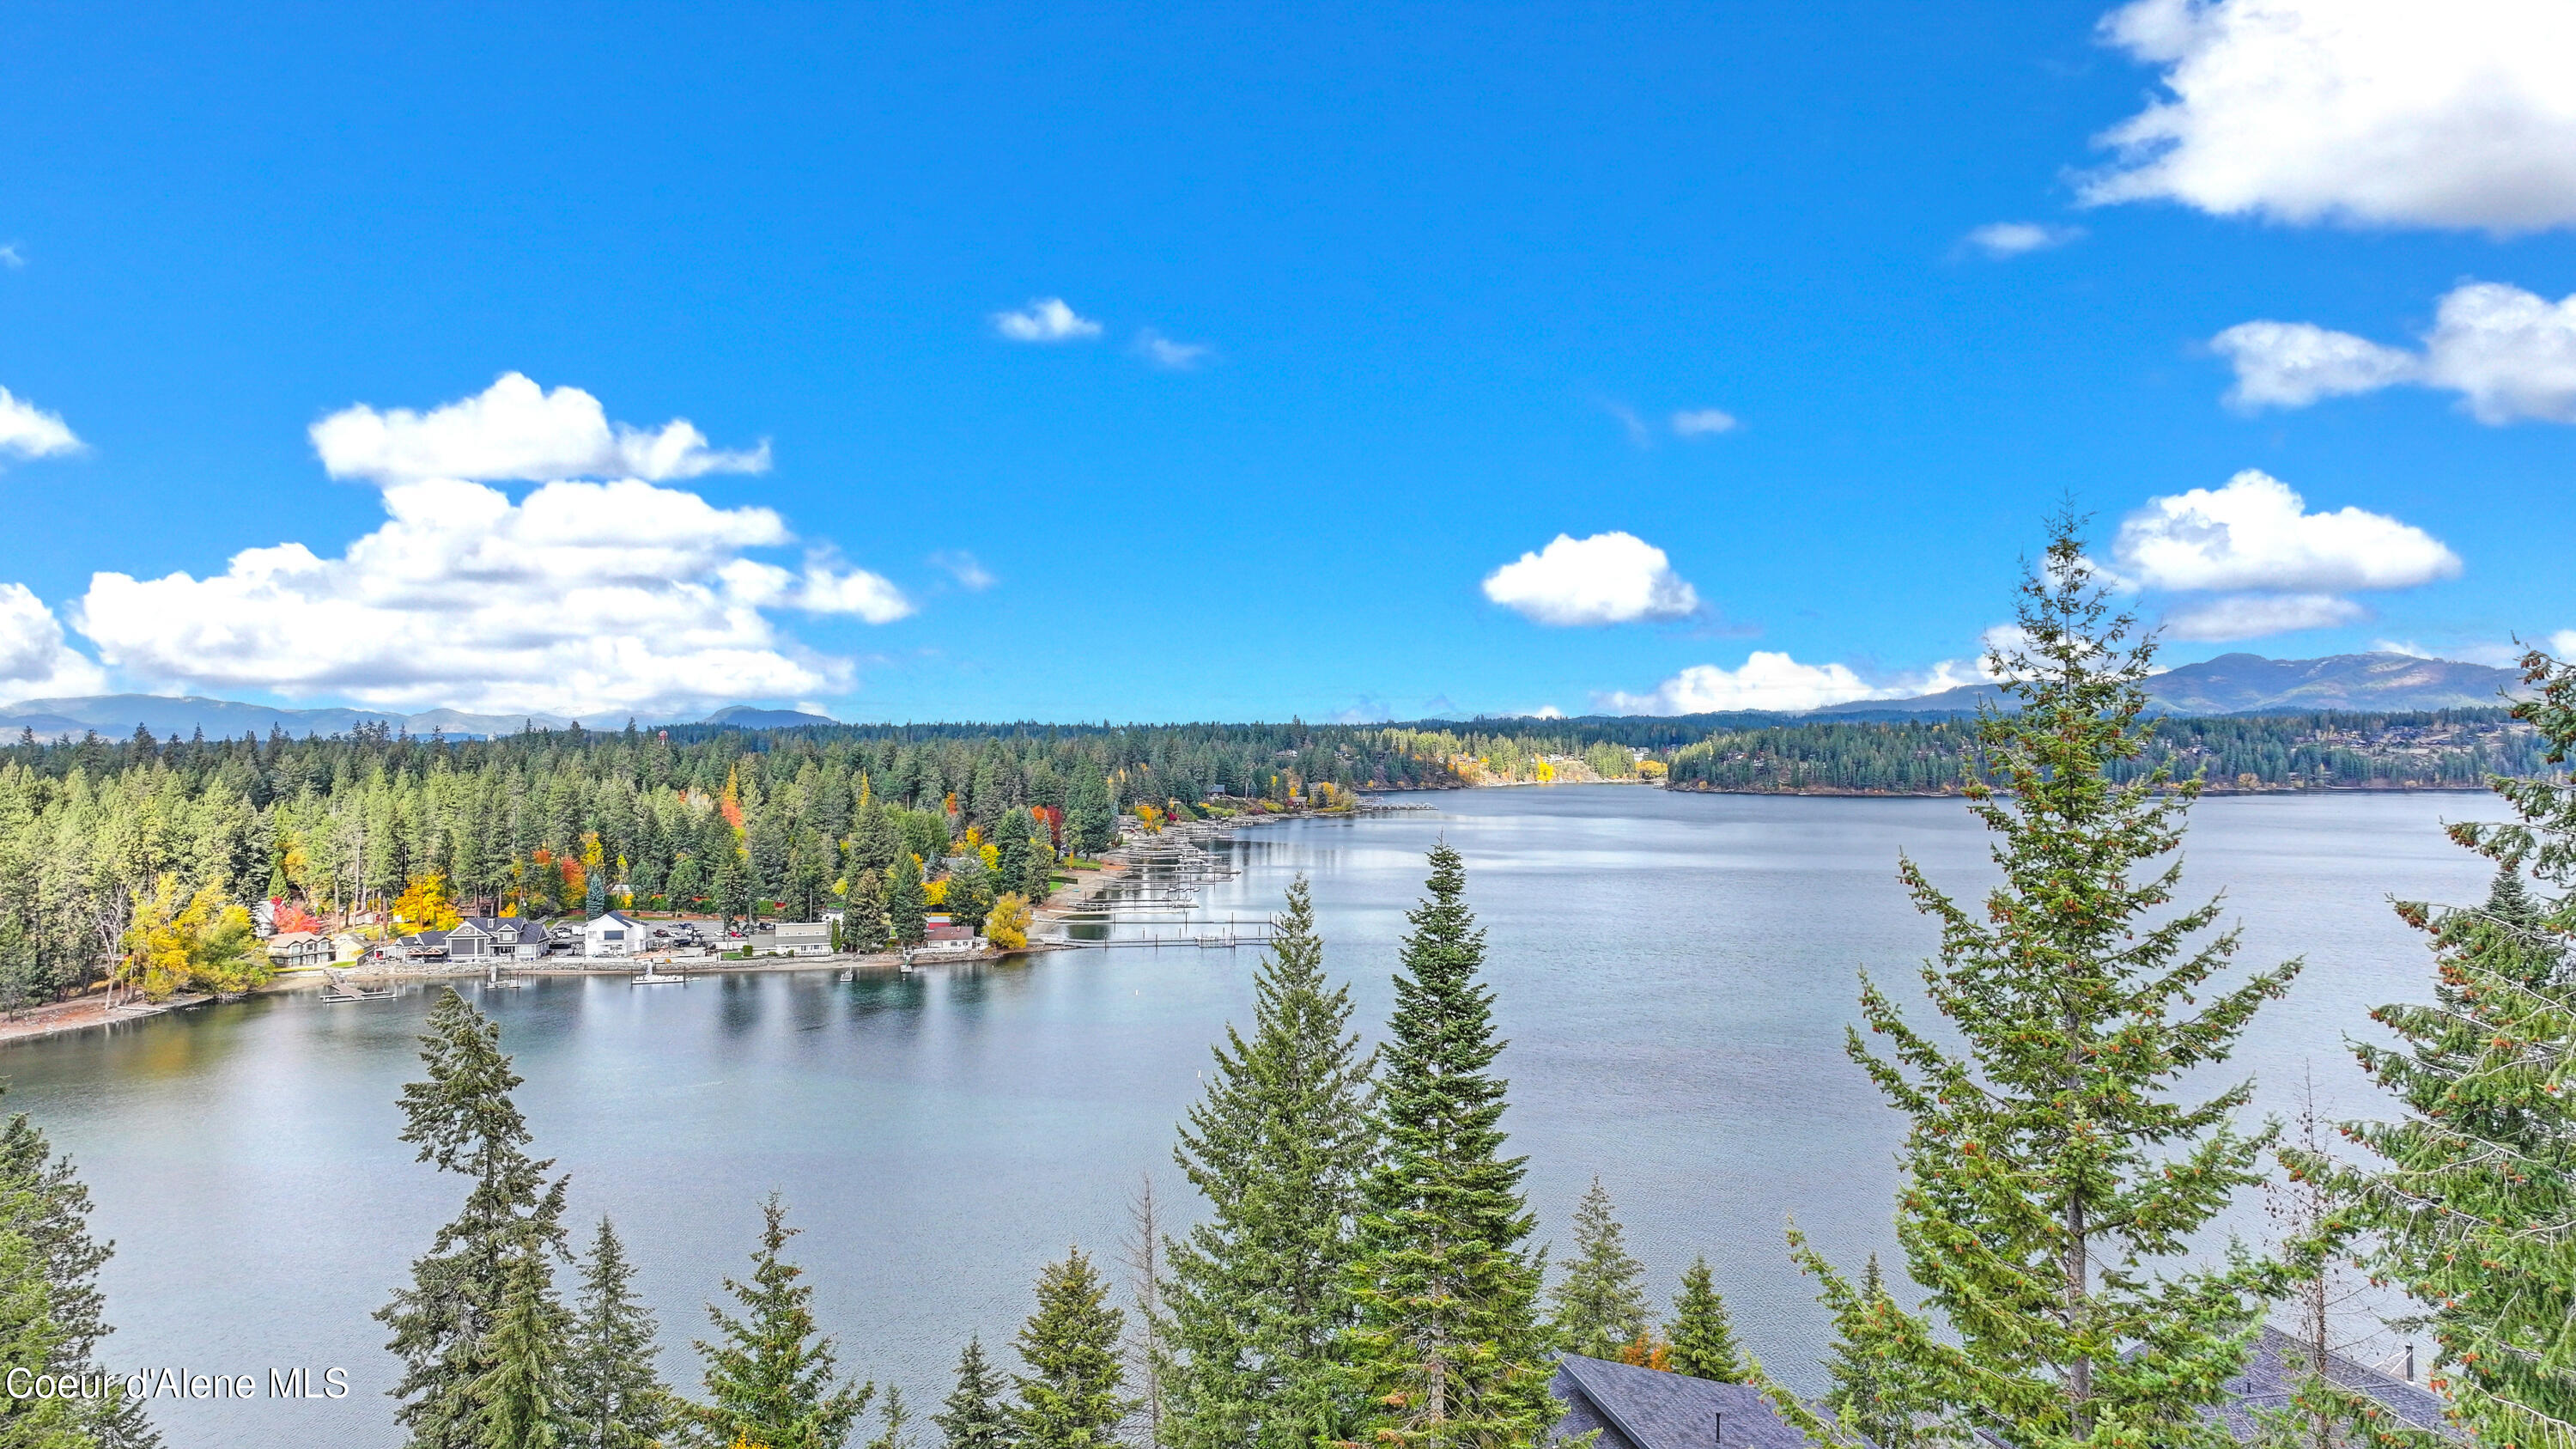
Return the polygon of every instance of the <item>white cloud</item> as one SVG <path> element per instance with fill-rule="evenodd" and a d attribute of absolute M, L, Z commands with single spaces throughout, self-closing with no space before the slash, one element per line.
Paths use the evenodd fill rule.
<path fill-rule="evenodd" d="M 2513 641 L 2492 641 L 2457 643 L 2436 648 L 2422 646 L 2414 640 L 2375 639 L 2371 645 L 2372 651 L 2402 654 L 2417 658 L 2453 660 L 2499 667 L 2515 666 L 2529 646 Z M 2554 637 L 2559 641 L 2576 642 L 2576 631 L 2563 631 Z"/>
<path fill-rule="evenodd" d="M 2002 260 L 2072 243 L 2087 234 L 2083 227 L 2067 225 L 2023 222 L 1997 222 L 1974 228 L 1962 241 L 1992 259 Z"/>
<path fill-rule="evenodd" d="M 1214 350 L 1208 345 L 1176 342 L 1149 328 L 1140 331 L 1135 346 L 1135 353 L 1156 367 L 1176 371 L 1194 370 L 1213 358 Z"/>
<path fill-rule="evenodd" d="M 2102 36 L 2143 62 L 2162 66 L 2167 96 L 2097 139 L 2118 152 L 2117 164 L 2087 179 L 2082 196 L 2092 204 L 2168 198 L 2208 212 L 2291 221 L 2526 231 L 2576 223 L 2576 9 L 2553 0 L 2138 0 L 2104 17 Z"/>
<path fill-rule="evenodd" d="M 932 553 L 926 561 L 946 572 L 963 588 L 973 592 L 979 592 L 993 587 L 998 581 L 997 577 L 984 567 L 971 552 L 963 550 L 946 550 Z"/>
<path fill-rule="evenodd" d="M 0 244 L 0 265 L 13 270 L 23 268 L 26 264 L 26 260 L 19 248 L 19 244 L 13 242 L 6 244 Z"/>
<path fill-rule="evenodd" d="M 394 483 L 382 494 L 389 521 L 329 559 L 296 542 L 241 551 L 221 575 L 140 580 L 112 571 L 96 574 L 72 617 L 111 666 L 157 683 L 340 697 L 375 706 L 535 709 L 560 715 L 597 716 L 831 692 L 849 685 L 849 662 L 809 651 L 779 633 L 762 610 L 776 607 L 881 620 L 909 609 L 882 578 L 813 562 L 801 574 L 744 557 L 745 550 L 787 543 L 791 535 L 768 508 L 717 508 L 695 494 L 639 481 L 546 483 L 518 502 L 487 485 L 453 479 Z"/>
<path fill-rule="evenodd" d="M 2526 419 L 2576 424 L 2576 294 L 2555 302 L 2505 283 L 2463 283 L 2444 296 L 2420 353 L 2383 346 L 2363 338 L 2302 323 L 2256 321 L 2233 327 L 2213 338 L 2212 346 L 2232 360 L 2238 379 L 2228 401 L 2242 408 L 2302 407 L 2328 396 L 2367 392 L 2405 382 L 2459 393 L 2470 414 L 2493 426 Z"/>
<path fill-rule="evenodd" d="M 1024 310 L 994 313 L 991 320 L 1001 336 L 1015 341 L 1037 343 L 1057 343 L 1098 338 L 1103 330 L 1100 323 L 1080 316 L 1060 297 L 1033 299 Z"/>
<path fill-rule="evenodd" d="M 100 693 L 107 687 L 100 667 L 67 646 L 60 623 L 29 588 L 19 583 L 0 584 L 0 699 L 73 696 Z"/>
<path fill-rule="evenodd" d="M 2355 601 L 2328 594 L 2245 594 L 2221 595 L 2166 615 L 2162 629 L 2168 637 L 2184 641 L 2221 642 L 2252 639 L 2288 632 L 2354 624 L 2372 618 L 2371 610 Z"/>
<path fill-rule="evenodd" d="M 424 479 L 551 481 L 572 478 L 630 478 L 659 481 L 723 472 L 763 472 L 770 464 L 768 444 L 746 452 L 715 451 L 695 426 L 678 418 L 651 432 L 609 422 L 598 399 L 579 389 L 560 385 L 549 393 L 522 374 L 511 371 L 478 395 L 423 412 L 399 408 L 380 411 L 361 403 L 328 416 L 311 426 L 310 437 L 326 469 L 335 478 L 366 478 L 385 485 Z"/>
<path fill-rule="evenodd" d="M 1673 433 L 1686 438 L 1711 436 L 1732 431 L 1738 426 L 1738 419 L 1723 410 L 1712 408 L 1675 411 L 1669 420 Z"/>
<path fill-rule="evenodd" d="M 45 412 L 0 386 L 0 455 L 14 455 L 21 458 L 37 458 L 77 451 L 83 446 L 58 414 Z"/>
<path fill-rule="evenodd" d="M 1567 717 L 1562 710 L 1551 703 L 1523 713 L 1521 717 L 1525 718 L 1555 720 Z"/>
<path fill-rule="evenodd" d="M 2212 348 L 2232 362 L 2238 379 L 2226 398 L 2230 405 L 2248 411 L 2269 407 L 2303 407 L 2325 397 L 2370 392 L 2413 377 L 2417 360 L 2404 350 L 2384 347 L 2357 336 L 2302 323 L 2255 321 L 2229 328 L 2212 339 Z"/>
<path fill-rule="evenodd" d="M 1609 532 L 1578 540 L 1561 533 L 1543 549 L 1497 569 L 1482 582 L 1486 598 L 1537 622 L 1558 626 L 1615 624 L 1645 619 L 1676 619 L 1698 612 L 1701 603 L 1691 585 L 1674 572 L 1664 551 L 1627 532 Z"/>
<path fill-rule="evenodd" d="M 2350 506 L 2332 513 L 2308 513 L 2301 495 L 2260 470 L 2244 470 L 2222 487 L 2154 498 L 2123 522 L 2112 544 L 2116 564 L 2139 585 L 2169 590 L 2303 593 L 2412 587 L 2458 574 L 2462 564 L 2454 553 L 2424 530 Z"/>
<path fill-rule="evenodd" d="M 1662 715 L 1751 710 L 1794 712 L 1865 698 L 1885 697 L 1891 692 L 1871 687 L 1847 666 L 1839 663 L 1820 665 L 1801 664 L 1785 652 L 1753 651 L 1743 665 L 1733 671 L 1712 664 L 1687 667 L 1646 694 L 1609 691 L 1595 696 L 1596 706 L 1608 713 Z"/>
<path fill-rule="evenodd" d="M 2549 638 L 2548 650 L 2553 656 L 2561 660 L 2576 659 L 2576 630 L 2561 630 L 2553 633 Z"/>

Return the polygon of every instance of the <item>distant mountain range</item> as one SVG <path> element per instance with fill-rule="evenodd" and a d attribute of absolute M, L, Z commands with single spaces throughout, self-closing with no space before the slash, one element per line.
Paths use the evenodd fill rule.
<path fill-rule="evenodd" d="M 525 729 L 563 729 L 574 721 L 546 714 L 475 714 L 449 709 L 410 713 L 344 708 L 294 709 L 210 698 L 125 694 L 25 700 L 0 707 L 0 737 L 14 737 L 27 729 L 46 739 L 78 736 L 93 730 L 107 738 L 129 737 L 138 725 L 165 739 L 201 731 L 209 738 L 268 734 L 274 727 L 296 737 L 345 733 L 362 725 L 383 725 L 418 737 L 440 732 L 451 738 L 483 738 L 517 733 Z M 829 717 L 737 704 L 699 721 L 655 721 L 651 724 L 700 723 L 757 729 L 834 724 Z M 623 715 L 613 722 L 593 721 L 594 727 L 623 728 Z"/>
<path fill-rule="evenodd" d="M 2231 653 L 2149 677 L 2144 688 L 2157 709 L 2176 715 L 2225 715 L 2336 710 L 2386 712 L 2495 707 L 2528 693 L 2518 670 L 2375 651 L 2305 660 L 2274 660 L 2247 653 Z M 1815 711 L 1823 716 L 1898 717 L 1971 712 L 2002 697 L 1994 685 L 1974 685 L 1908 699 L 1857 701 Z"/>
<path fill-rule="evenodd" d="M 2148 679 L 2146 689 L 2158 710 L 2179 715 L 2219 715 L 2337 710 L 2387 712 L 2492 707 L 2525 693 L 2517 670 L 2382 652 L 2279 661 L 2241 652 L 2179 667 Z M 0 707 L 0 741 L 31 729 L 41 738 L 75 737 L 92 730 L 107 738 L 129 737 L 138 724 L 164 739 L 201 730 L 208 738 L 267 734 L 275 727 L 295 736 L 344 733 L 362 725 L 384 725 L 418 737 L 440 732 L 451 738 L 476 738 L 568 727 L 573 721 L 545 714 L 489 715 L 443 709 L 412 714 L 344 708 L 293 709 L 209 698 L 121 695 L 26 700 Z M 2001 698 L 1994 685 L 1976 685 L 1913 698 L 1858 701 L 1816 710 L 1806 717 L 1897 718 L 1972 712 Z M 654 725 L 688 723 L 745 729 L 777 729 L 833 725 L 828 716 L 737 704 L 696 721 L 649 721 Z M 623 717 L 590 721 L 597 728 L 623 728 Z"/>

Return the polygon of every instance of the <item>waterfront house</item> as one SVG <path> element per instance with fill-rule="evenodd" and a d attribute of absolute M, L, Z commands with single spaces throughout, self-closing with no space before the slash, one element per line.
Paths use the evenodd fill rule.
<path fill-rule="evenodd" d="M 795 956 L 822 956 L 831 954 L 831 926 L 827 923 L 777 923 L 756 929 L 748 939 L 748 948 L 754 956 L 780 954 Z"/>
<path fill-rule="evenodd" d="M 2308 1343 L 2267 1326 L 2261 1330 L 2242 1372 L 2227 1382 L 2228 1400 L 2217 1413 L 2236 1442 L 2251 1445 L 2265 1437 L 2260 1415 L 2292 1409 L 2292 1397 L 2311 1372 L 2316 1358 Z M 2399 1421 L 2400 1427 L 2429 1432 L 2457 1442 L 2465 1437 L 2444 1413 L 2444 1400 L 2430 1388 L 2330 1350 L 2324 1356 L 2324 1375 L 2331 1384 L 2371 1399 Z M 2411 1348 L 2407 1356 L 2411 1374 Z"/>
<path fill-rule="evenodd" d="M 298 931 L 282 933 L 272 936 L 267 943 L 270 959 L 278 968 L 286 970 L 310 969 L 327 965 L 334 961 L 335 949 L 331 940 L 313 932 Z"/>
<path fill-rule="evenodd" d="M 1725 1384 L 1569 1354 L 1562 1358 L 1550 1391 L 1568 1408 L 1551 1436 L 1558 1441 L 1599 1429 L 1595 1449 L 1792 1449 L 1823 1449 L 1817 1442 L 1781 1418 L 1766 1394 L 1749 1386 Z M 2314 1356 L 2306 1343 L 2267 1326 L 2260 1331 L 2243 1370 L 2225 1383 L 2226 1401 L 2209 1412 L 2239 1444 L 2255 1445 L 2267 1439 L 2265 1418 L 2293 1408 L 2292 1398 L 2310 1371 Z M 2442 1398 L 2427 1387 L 2331 1351 L 2325 1357 L 2325 1376 L 2335 1385 L 2374 1400 L 2403 1427 L 2462 1442 L 2462 1432 L 2445 1417 Z M 1980 1435 L 1991 1446 L 2003 1441 Z"/>
<path fill-rule="evenodd" d="M 355 962 L 367 954 L 368 942 L 355 931 L 345 930 L 331 934 L 334 963 Z"/>
<path fill-rule="evenodd" d="M 637 954 L 650 949 L 649 928 L 619 912 L 611 911 L 584 924 L 581 935 L 582 954 L 588 958 L 618 957 Z"/>
<path fill-rule="evenodd" d="M 1560 1442 L 1598 1429 L 1595 1449 L 1810 1449 L 1823 1449 L 1821 1443 L 1782 1419 L 1767 1395 L 1759 1389 L 1570 1354 L 1562 1357 L 1550 1392 L 1568 1408 L 1551 1437 Z"/>
<path fill-rule="evenodd" d="M 972 928 L 953 925 L 937 925 L 928 928 L 924 950 L 945 953 L 968 953 L 980 949 L 984 943 Z"/>
<path fill-rule="evenodd" d="M 545 929 L 532 921 L 506 917 L 468 917 L 446 934 L 450 959 L 497 960 L 539 960 L 547 954 L 548 940 Z"/>

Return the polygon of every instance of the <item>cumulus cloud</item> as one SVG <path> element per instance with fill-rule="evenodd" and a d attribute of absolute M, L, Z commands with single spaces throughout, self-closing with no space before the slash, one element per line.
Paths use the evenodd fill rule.
<path fill-rule="evenodd" d="M 2184 641 L 2225 642 L 2259 638 L 2281 633 L 2354 624 L 2373 618 L 2371 610 L 2356 601 L 2329 594 L 2272 594 L 2251 593 L 2218 596 L 2167 614 L 2162 627 L 2166 636 Z"/>
<path fill-rule="evenodd" d="M 2199 489 L 2153 499 L 2123 522 L 2113 542 L 2113 555 L 2122 573 L 2141 586 L 2178 591 L 2310 593 L 2408 588 L 2458 574 L 2460 558 L 2429 533 L 2395 519 L 2349 506 L 2334 512 L 2306 512 L 2304 499 L 2286 484 L 2258 470 L 2244 470 L 2219 489 Z"/>
<path fill-rule="evenodd" d="M 1714 408 L 1676 410 L 1669 419 L 1670 427 L 1677 436 L 1688 438 L 1712 436 L 1732 431 L 1739 425 L 1737 418 L 1722 410 Z"/>
<path fill-rule="evenodd" d="M 2528 231 L 2576 223 L 2576 67 L 2576 6 L 2542 0 L 2136 0 L 2104 17 L 2102 36 L 2142 62 L 2160 66 L 2167 95 L 2096 140 L 2117 152 L 2115 164 L 2085 181 L 2083 198 L 2095 204 L 2166 198 L 2219 215 L 2254 215 L 2284 221 Z"/>
<path fill-rule="evenodd" d="M 0 700 L 94 694 L 105 690 L 105 676 L 98 666 L 68 646 L 60 622 L 25 584 L 0 583 Z"/>
<path fill-rule="evenodd" d="M 0 455 L 31 459 L 78 451 L 83 445 L 58 414 L 45 412 L 0 386 Z"/>
<path fill-rule="evenodd" d="M 1080 316 L 1060 297 L 1033 299 L 1024 310 L 994 313 L 991 320 L 999 334 L 1010 340 L 1034 343 L 1057 343 L 1098 338 L 1103 330 L 1100 323 Z"/>
<path fill-rule="evenodd" d="M 1179 371 L 1195 370 L 1213 358 L 1214 350 L 1208 345 L 1177 342 L 1149 328 L 1139 332 L 1134 350 L 1136 354 L 1152 365 L 1166 370 Z"/>
<path fill-rule="evenodd" d="M 550 481 L 575 478 L 630 478 L 659 482 L 721 472 L 763 472 L 771 465 L 768 444 L 740 453 L 713 449 L 704 435 L 682 418 L 651 431 L 609 422 L 599 400 L 578 388 L 560 386 L 548 392 L 522 373 L 506 373 L 481 394 L 423 412 L 356 405 L 327 416 L 309 429 L 313 444 L 330 476 L 388 484 L 427 479 Z"/>
<path fill-rule="evenodd" d="M 1673 570 L 1664 551 L 1627 532 L 1608 532 L 1578 540 L 1561 533 L 1543 549 L 1497 569 L 1482 582 L 1486 598 L 1539 623 L 1561 626 L 1614 624 L 1647 619 L 1677 619 L 1697 613 L 1701 605 L 1693 587 Z"/>
<path fill-rule="evenodd" d="M 2368 392 L 2404 383 L 2457 392 L 2469 413 L 2491 426 L 2525 420 L 2576 423 L 2576 294 L 2555 302 L 2505 284 L 2470 282 L 2445 294 L 2420 351 L 2408 351 L 2305 323 L 2254 321 L 2230 328 L 2212 339 L 2212 347 L 2230 360 L 2238 378 L 2227 400 L 2239 408 L 2302 407 L 2326 397 Z"/>
<path fill-rule="evenodd" d="M 1753 651 L 1743 665 L 1733 670 L 1714 665 L 1688 666 L 1647 693 L 1607 692 L 1595 695 L 1596 706 L 1607 713 L 1665 715 L 1747 710 L 1795 712 L 1866 698 L 1885 697 L 1890 692 L 1870 686 L 1845 664 L 1801 664 L 1786 652 Z"/>
<path fill-rule="evenodd" d="M 638 480 L 546 483 L 519 502 L 486 485 L 457 479 L 395 483 L 382 494 L 389 521 L 333 558 L 295 542 L 241 551 L 223 573 L 200 579 L 181 572 L 150 580 L 99 572 L 72 616 L 109 665 L 152 682 L 348 698 L 381 707 L 441 706 L 591 715 L 830 692 L 849 684 L 848 662 L 814 653 L 781 635 L 763 611 L 782 608 L 884 621 L 909 610 L 889 583 L 868 573 L 811 562 L 799 573 L 745 557 L 745 550 L 790 542 L 783 520 L 765 507 L 717 508 L 695 494 Z"/>
<path fill-rule="evenodd" d="M 1963 244 L 1992 259 L 2003 260 L 2068 244 L 2087 235 L 2085 229 L 2077 226 L 2026 222 L 1997 222 L 1975 228 L 1963 238 Z"/>

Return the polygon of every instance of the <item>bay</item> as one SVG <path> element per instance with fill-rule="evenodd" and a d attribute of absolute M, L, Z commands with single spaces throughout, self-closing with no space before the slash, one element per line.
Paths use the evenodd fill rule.
<path fill-rule="evenodd" d="M 1785 1378 L 1809 1384 L 1825 1327 L 1781 1243 L 1791 1215 L 1838 1261 L 1893 1250 L 1887 1221 L 1900 1125 L 1842 1053 L 1860 969 L 1902 985 L 1935 941 L 1894 878 L 1900 851 L 1959 892 L 1987 884 L 1986 839 L 1958 801 L 1701 796 L 1594 785 L 1425 796 L 1433 811 L 1250 827 L 1221 848 L 1243 874 L 1201 890 L 1203 917 L 1265 916 L 1297 872 L 1311 878 L 1333 972 L 1347 979 L 1372 1036 L 1428 847 L 1444 835 L 1469 861 L 1470 899 L 1486 929 L 1513 1104 L 1507 1123 L 1545 1233 L 1562 1238 L 1573 1201 L 1596 1172 L 1616 1198 L 1660 1301 L 1695 1251 L 1709 1254 L 1745 1337 Z M 1024 1317 L 1036 1268 L 1074 1244 L 1112 1256 L 1142 1174 L 1188 1211 L 1169 1145 L 1226 1022 L 1247 1020 L 1254 950 L 1114 948 L 845 983 L 829 972 L 744 974 L 655 989 L 594 977 L 467 992 L 500 1022 L 540 1149 L 571 1174 L 575 1235 L 612 1213 L 664 1322 L 664 1372 L 691 1389 L 705 1301 L 746 1262 L 764 1193 L 781 1192 L 803 1233 L 794 1244 L 848 1365 L 932 1408 L 969 1333 L 998 1348 Z M 346 1368 L 347 1399 L 156 1404 L 174 1446 L 269 1445 L 296 1434 L 343 1446 L 396 1445 L 377 1308 L 461 1194 L 399 1144 L 395 1094 L 411 1075 L 428 990 L 387 1003 L 327 1006 L 311 994 L 280 995 L 0 1050 L 10 1107 L 29 1111 L 80 1164 L 119 1252 L 107 1272 L 114 1365 L 201 1373 Z M 2490 796 L 2426 794 L 2225 797 L 2200 804 L 2185 852 L 2188 892 L 2224 891 L 2249 964 L 2303 954 L 2308 967 L 2288 998 L 2266 1010 L 2226 1076 L 2254 1075 L 2262 1111 L 2286 1110 L 2308 1072 L 2329 1115 L 2379 1110 L 2342 1046 L 2372 1003 L 2425 994 L 2428 958 L 2388 898 L 2475 899 L 2488 872 L 2439 834 L 2443 820 L 2500 818 Z"/>

